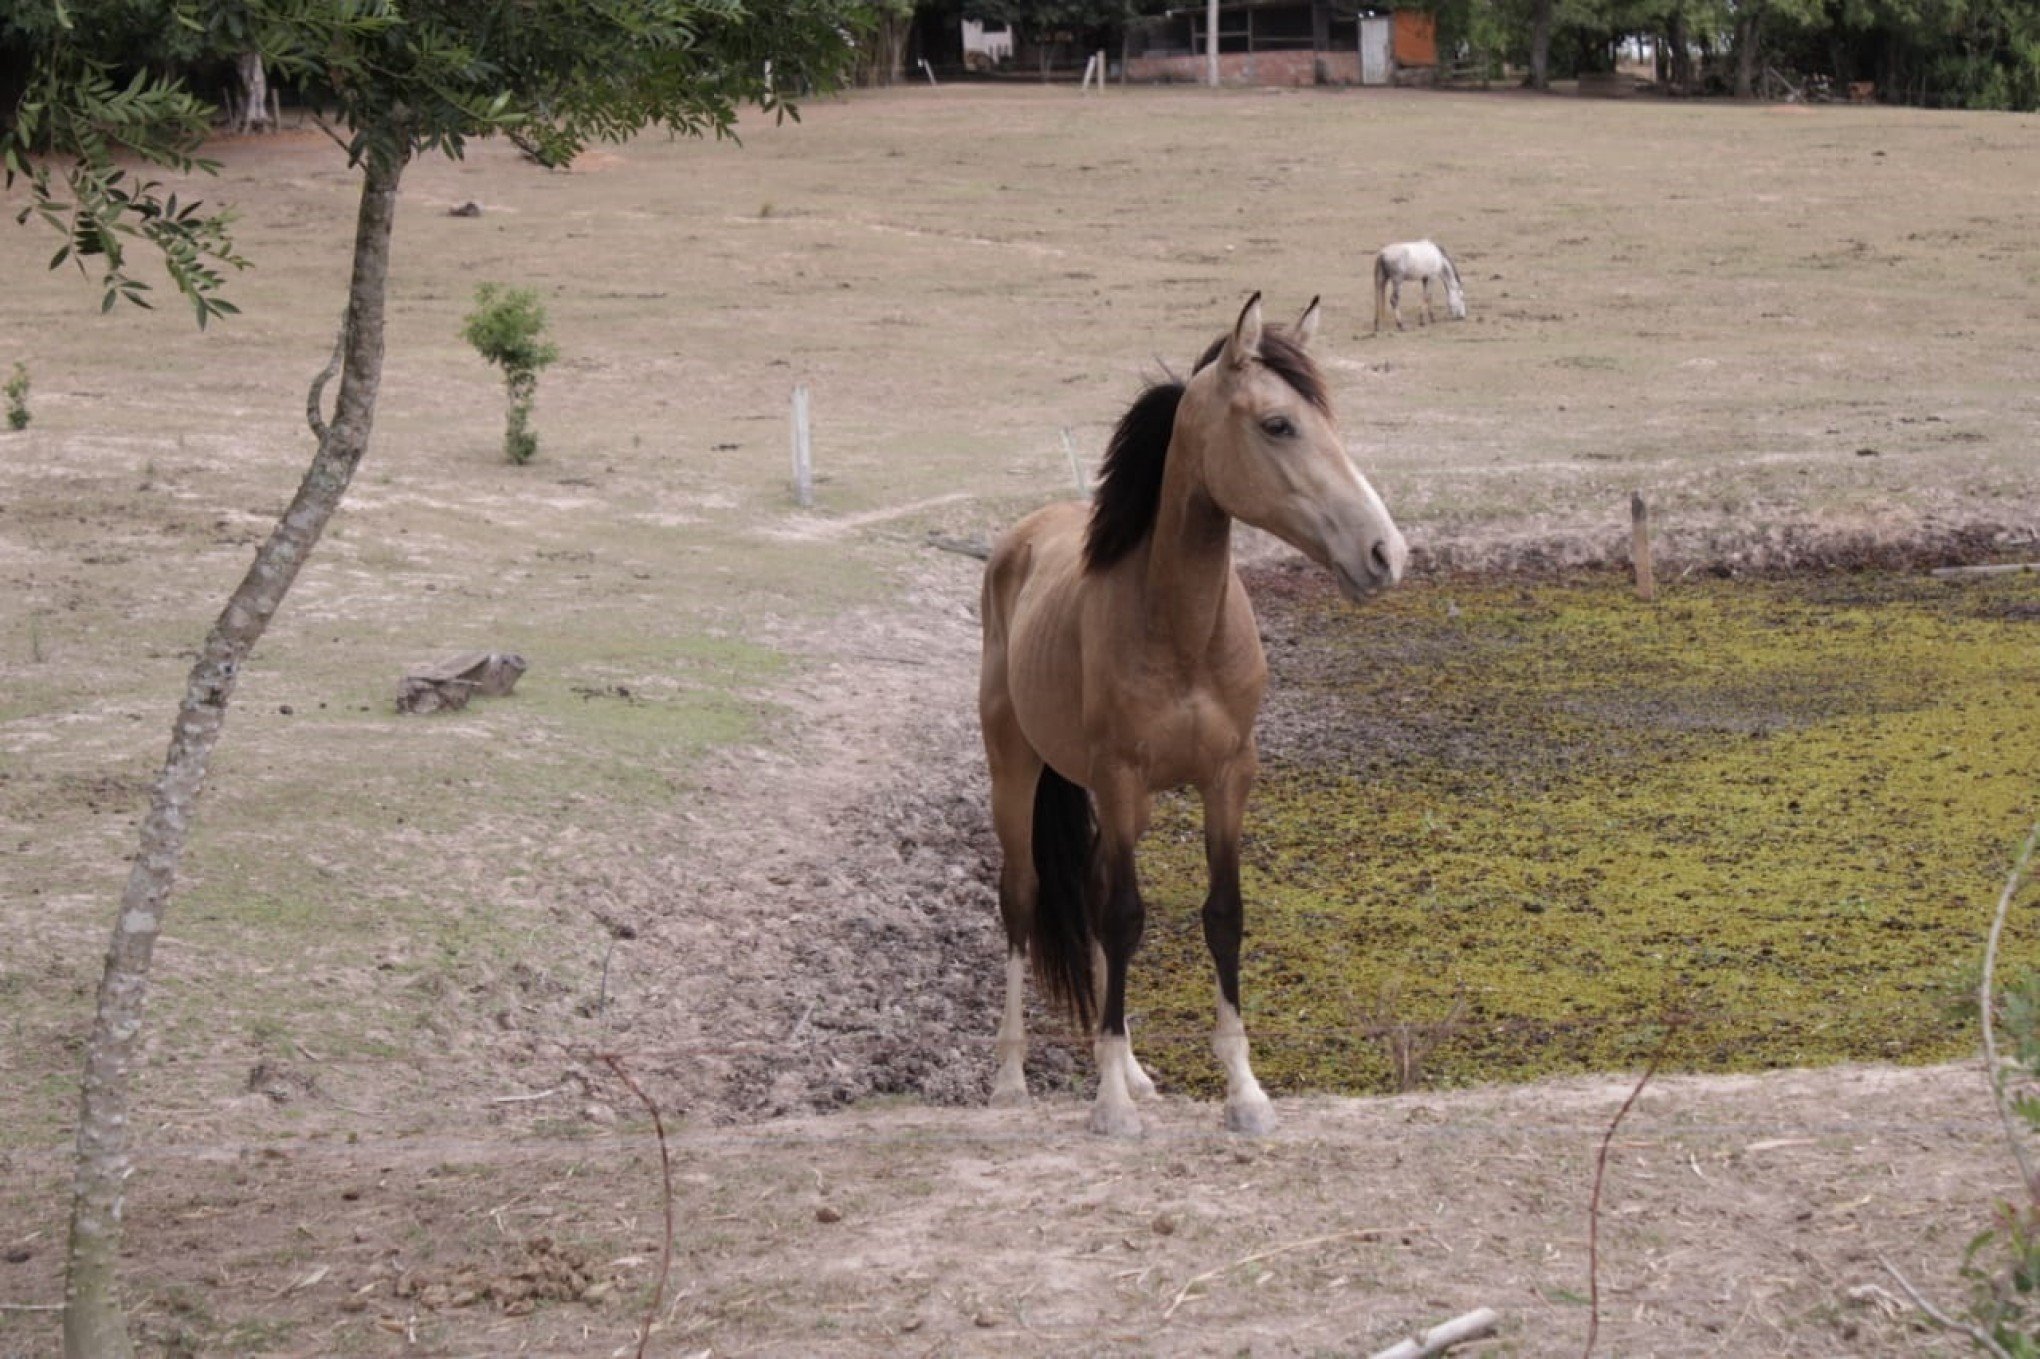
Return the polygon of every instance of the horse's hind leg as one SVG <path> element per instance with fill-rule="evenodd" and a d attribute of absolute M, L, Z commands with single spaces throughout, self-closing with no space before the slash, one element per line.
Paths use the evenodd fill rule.
<path fill-rule="evenodd" d="M 1225 1069 L 1227 1081 L 1225 1120 L 1228 1131 L 1258 1135 L 1273 1132 L 1277 1122 L 1272 1103 L 1251 1071 L 1247 1038 L 1240 1010 L 1239 961 L 1244 928 L 1239 855 L 1244 809 L 1256 767 L 1252 752 L 1226 769 L 1204 791 L 1206 848 L 1211 888 L 1203 909 L 1204 930 L 1217 975 L 1217 1012 L 1212 1050 Z"/>
<path fill-rule="evenodd" d="M 1029 1100 L 1024 1068 L 1027 1047 L 1024 1019 L 1024 998 L 1028 946 L 1040 889 L 1031 849 L 1034 795 L 1042 763 L 1018 733 L 1017 724 L 1008 723 L 1005 731 L 989 720 L 986 727 L 988 756 L 992 775 L 992 814 L 1003 858 L 998 900 L 1007 938 L 1004 1009 L 994 1048 L 998 1062 L 990 1102 L 995 1108 L 1022 1105 Z"/>
<path fill-rule="evenodd" d="M 1006 659 L 1006 620 L 1009 610 L 996 587 L 996 563 L 988 571 L 982 606 L 985 623 L 984 652 L 980 676 L 979 713 L 991 784 L 991 813 L 1002 856 L 998 901 L 1007 939 L 1004 1008 L 995 1044 L 997 1066 L 991 1096 L 993 1106 L 1020 1105 L 1028 1100 L 1024 1066 L 1027 1049 L 1023 1007 L 1029 945 L 1041 889 L 1033 852 L 1034 806 L 1044 764 L 1022 731 L 1010 696 Z"/>

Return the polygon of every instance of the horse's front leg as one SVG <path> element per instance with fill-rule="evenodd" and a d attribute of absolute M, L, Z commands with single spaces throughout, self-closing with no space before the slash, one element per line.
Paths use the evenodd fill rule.
<path fill-rule="evenodd" d="M 1120 770 L 1094 780 L 1099 832 L 1096 936 L 1104 957 L 1104 983 L 1095 1048 L 1099 1088 L 1089 1121 L 1091 1131 L 1105 1135 L 1127 1137 L 1140 1135 L 1143 1123 L 1134 1105 L 1135 1082 L 1131 1074 L 1140 1070 L 1132 1058 L 1125 1016 L 1126 981 L 1129 964 L 1143 933 L 1145 910 L 1138 884 L 1134 851 L 1148 816 L 1148 797 L 1143 781 L 1131 770 Z"/>
<path fill-rule="evenodd" d="M 1426 326 L 1432 324 L 1434 319 L 1431 292 L 1431 277 L 1427 275 L 1421 280 L 1422 296 L 1421 323 Z"/>
<path fill-rule="evenodd" d="M 1156 1087 L 1152 1078 L 1143 1068 L 1131 1050 L 1130 1035 L 1130 1019 L 1124 1023 L 1127 1042 L 1124 1055 L 1127 1087 L 1135 1100 L 1149 1099 L 1156 1094 Z M 1096 944 L 1094 956 L 1094 974 L 1096 978 L 1095 1005 L 1098 1013 L 1103 1014 L 1106 983 L 1109 971 L 1102 942 Z"/>
<path fill-rule="evenodd" d="M 1226 1074 L 1225 1123 L 1228 1131 L 1254 1135 L 1270 1134 L 1278 1124 L 1272 1103 L 1251 1071 L 1248 1044 L 1240 1009 L 1239 962 L 1244 930 L 1244 908 L 1240 885 L 1239 855 L 1245 805 L 1255 772 L 1255 758 L 1251 749 L 1203 790 L 1207 857 L 1210 885 L 1201 920 L 1217 974 L 1217 1013 L 1212 1047 Z"/>

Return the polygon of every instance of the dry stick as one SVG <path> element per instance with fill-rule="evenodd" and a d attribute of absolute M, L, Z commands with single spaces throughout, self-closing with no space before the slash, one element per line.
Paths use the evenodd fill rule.
<path fill-rule="evenodd" d="M 1483 1307 L 1450 1320 L 1374 1354 L 1370 1359 L 1434 1359 L 1456 1345 L 1493 1334 L 1501 1319 L 1493 1309 Z"/>
<path fill-rule="evenodd" d="M 1955 579 L 2012 574 L 2028 574 L 2040 572 L 2040 562 L 2019 563 L 1995 565 L 1953 566 L 1932 569 L 1929 573 L 1932 577 L 1942 579 Z"/>
<path fill-rule="evenodd" d="M 1186 1299 L 1192 1288 L 1231 1270 L 1293 1251 L 1350 1238 L 1368 1238 L 1393 1234 L 1413 1234 L 1425 1230 L 1420 1227 L 1405 1228 L 1371 1228 L 1342 1231 L 1293 1242 L 1244 1256 L 1228 1264 L 1213 1268 L 1190 1278 L 1179 1290 L 1163 1313 L 1161 1320 L 1167 1322 Z"/>
<path fill-rule="evenodd" d="M 1928 1318 L 1946 1329 L 1963 1333 L 1980 1348 L 1999 1359 L 2011 1359 L 2009 1353 L 1988 1333 L 1974 1324 L 1955 1320 L 1938 1309 L 1914 1287 L 1907 1277 L 1896 1268 L 1887 1258 L 1880 1254 L 1877 1258 L 1881 1266 L 1891 1275 L 1908 1297 Z"/>
<path fill-rule="evenodd" d="M 1591 1357 L 1597 1339 L 1599 1319 L 1598 1243 L 1600 1201 L 1608 1154 L 1617 1130 L 1665 1057 L 1683 1019 L 1682 1015 L 1675 1013 L 1668 1018 L 1665 1033 L 1643 1072 L 1606 1130 L 1599 1146 L 1589 1208 L 1589 1268 L 1590 1302 L 1589 1327 L 1582 1359 Z"/>
<path fill-rule="evenodd" d="M 1998 901 L 1988 937 L 1978 993 L 1982 1041 L 1993 1102 L 2001 1120 L 2030 1201 L 2040 1205 L 2040 1187 L 2005 1095 L 2001 1068 L 1994 1035 L 1994 973 L 2002 933 L 2013 900 L 2040 839 L 2040 822 L 2036 822 L 2019 850 Z M 1923 1314 L 1945 1329 L 1960 1332 L 1998 1359 L 2010 1359 L 2009 1353 L 1979 1326 L 1953 1319 L 1936 1308 L 1894 1264 L 1880 1254 L 1879 1263 L 1889 1273 Z"/>
<path fill-rule="evenodd" d="M 2003 1075 L 1994 1035 L 1994 974 L 2001 937 L 2012 904 L 2040 838 L 2040 822 L 2036 822 L 2017 854 L 1999 900 L 1988 937 L 1978 995 L 1983 1046 L 1993 1101 L 2003 1125 L 2030 1201 L 2040 1206 L 2040 1184 L 2005 1096 Z"/>
<path fill-rule="evenodd" d="M 1638 597 L 1645 602 L 1654 602 L 1655 591 L 1648 509 L 1640 491 L 1633 491 L 1631 499 L 1632 533 L 1632 552 Z"/>
<path fill-rule="evenodd" d="M 675 1231 L 674 1214 L 674 1199 L 668 1142 L 658 1107 L 624 1068 L 618 1055 L 605 1053 L 598 1056 L 650 1112 L 654 1125 L 661 1161 L 664 1220 L 664 1230 L 659 1271 L 652 1299 L 646 1311 L 636 1350 L 636 1359 L 643 1359 L 651 1331 L 661 1307 L 670 1272 Z"/>
<path fill-rule="evenodd" d="M 988 560 L 991 549 L 989 545 L 980 541 L 962 539 L 931 532 L 927 538 L 928 544 L 936 549 L 968 556 L 981 560 Z"/>
<path fill-rule="evenodd" d="M 1069 430 L 1066 426 L 1061 431 L 1062 444 L 1067 456 L 1078 495 L 1087 498 L 1091 496 L 1091 488 Z"/>

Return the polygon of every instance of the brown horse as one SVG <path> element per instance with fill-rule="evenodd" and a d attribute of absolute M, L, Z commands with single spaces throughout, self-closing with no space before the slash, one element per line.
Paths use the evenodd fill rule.
<path fill-rule="evenodd" d="M 1099 1087 L 1089 1126 L 1101 1134 L 1136 1135 L 1142 1127 L 1132 1099 L 1154 1089 L 1131 1053 L 1125 1019 L 1126 971 L 1145 924 L 1134 859 L 1157 790 L 1193 785 L 1203 798 L 1209 891 L 1201 914 L 1219 985 L 1214 1050 L 1227 1072 L 1226 1127 L 1264 1134 L 1276 1125 L 1272 1105 L 1250 1070 L 1237 978 L 1243 927 L 1239 853 L 1244 808 L 1257 765 L 1253 726 L 1268 675 L 1254 614 L 1230 555 L 1234 518 L 1270 531 L 1331 571 L 1354 601 L 1401 579 L 1408 549 L 1381 501 L 1344 452 L 1321 376 L 1305 351 L 1319 318 L 1315 299 L 1292 330 L 1264 329 L 1258 293 L 1185 381 L 1151 385 L 1122 417 L 1109 446 L 1093 504 L 1052 504 L 1021 521 L 996 544 L 984 578 L 980 712 L 992 783 L 992 811 L 1004 858 L 999 895 L 1009 945 L 993 1104 L 1025 1102 L 1022 990 L 1029 952 L 1039 984 L 1088 1031 L 1095 1025 Z"/>

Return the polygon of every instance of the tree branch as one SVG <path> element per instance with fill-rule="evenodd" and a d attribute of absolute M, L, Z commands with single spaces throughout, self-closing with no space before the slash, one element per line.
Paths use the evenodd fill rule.
<path fill-rule="evenodd" d="M 2036 822 L 2017 854 L 1997 904 L 1988 937 L 1978 995 L 1983 1046 L 1994 1105 L 2005 1128 L 2007 1139 L 2020 1171 L 2029 1202 L 2040 1204 L 2040 1185 L 2012 1111 L 2005 1098 L 2003 1071 L 1995 1040 L 1993 1017 L 1995 1006 L 1994 974 L 2001 938 L 2011 907 L 2040 837 L 2040 822 Z"/>
<path fill-rule="evenodd" d="M 1582 1358 L 1591 1357 L 1597 1339 L 1599 1322 L 1598 1239 L 1601 1194 L 1609 1151 L 1616 1131 L 1662 1062 L 1684 1016 L 1674 1012 L 1668 1019 L 1662 1039 L 1643 1072 L 1604 1133 L 1598 1152 L 1589 1209 L 1589 1273 L 1590 1295 L 1589 1327 Z"/>
<path fill-rule="evenodd" d="M 641 1328 L 636 1351 L 637 1359 L 643 1359 L 651 1332 L 662 1304 L 670 1273 L 675 1232 L 674 1197 L 668 1143 L 660 1112 L 656 1104 L 623 1067 L 620 1056 L 605 1053 L 597 1055 L 649 1111 L 652 1117 L 661 1161 L 665 1231 L 663 1236 L 659 1275 Z"/>
<path fill-rule="evenodd" d="M 322 416 L 323 392 L 327 384 L 340 370 L 344 358 L 348 336 L 347 321 L 344 315 L 334 350 L 325 366 L 312 382 L 307 399 L 306 413 L 308 424 L 316 439 L 323 444 L 328 434 L 328 427 Z"/>

